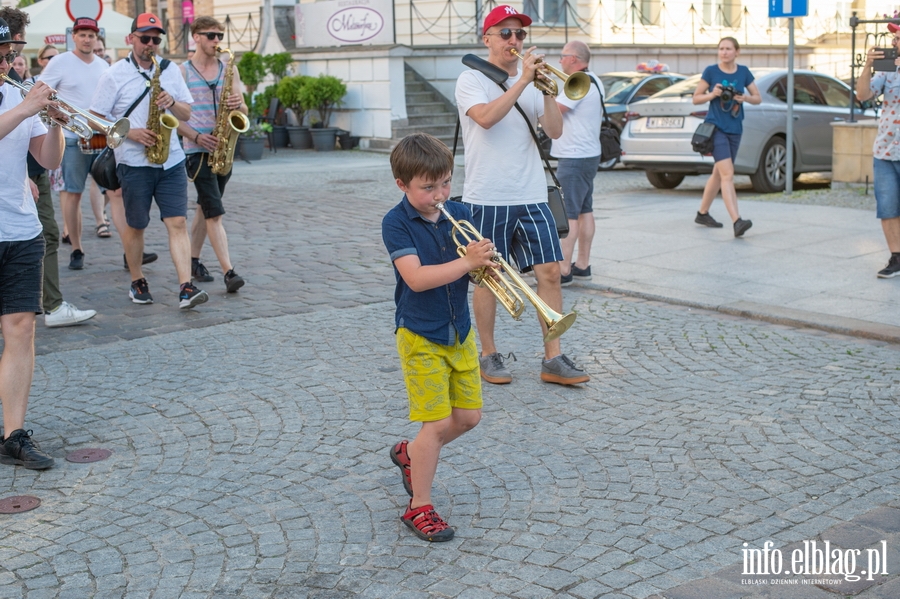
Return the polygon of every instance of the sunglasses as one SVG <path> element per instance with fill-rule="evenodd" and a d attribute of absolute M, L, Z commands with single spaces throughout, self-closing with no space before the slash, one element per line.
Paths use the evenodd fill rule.
<path fill-rule="evenodd" d="M 149 45 L 151 42 L 155 45 L 159 46 L 162 42 L 162 38 L 158 36 L 143 35 L 138 38 L 142 44 Z"/>
<path fill-rule="evenodd" d="M 210 42 L 217 39 L 220 41 L 224 39 L 224 33 L 220 32 L 200 32 L 196 35 L 205 36 Z"/>
<path fill-rule="evenodd" d="M 517 29 L 503 28 L 497 33 L 490 33 L 485 35 L 498 35 L 504 40 L 509 40 L 514 33 L 517 40 L 522 41 L 527 37 L 527 31 L 523 29 Z"/>
<path fill-rule="evenodd" d="M 19 54 L 17 51 L 12 51 L 8 53 L 0 55 L 0 64 L 5 60 L 7 63 L 11 64 Z"/>

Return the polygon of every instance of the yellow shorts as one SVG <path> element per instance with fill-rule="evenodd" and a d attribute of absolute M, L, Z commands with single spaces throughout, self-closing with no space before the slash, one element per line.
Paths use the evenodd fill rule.
<path fill-rule="evenodd" d="M 404 328 L 399 328 L 396 333 L 397 347 L 408 392 L 411 421 L 428 422 L 440 420 L 449 417 L 453 408 L 479 409 L 483 406 L 478 354 L 473 327 L 463 344 L 448 346 L 434 343 Z"/>

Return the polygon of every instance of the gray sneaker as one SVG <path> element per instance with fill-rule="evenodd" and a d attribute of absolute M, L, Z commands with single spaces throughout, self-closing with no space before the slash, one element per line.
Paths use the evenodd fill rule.
<path fill-rule="evenodd" d="M 588 382 L 591 378 L 584 371 L 576 366 L 573 361 L 563 354 L 562 354 L 550 360 L 542 362 L 541 375 L 541 380 L 547 382 L 565 385 L 571 385 Z"/>
<path fill-rule="evenodd" d="M 493 384 L 506 384 L 511 383 L 512 379 L 511 373 L 505 368 L 503 355 L 495 352 L 487 356 L 482 356 L 479 358 L 481 377 L 486 381 Z M 510 353 L 507 358 L 512 357 L 515 362 L 515 356 Z"/>

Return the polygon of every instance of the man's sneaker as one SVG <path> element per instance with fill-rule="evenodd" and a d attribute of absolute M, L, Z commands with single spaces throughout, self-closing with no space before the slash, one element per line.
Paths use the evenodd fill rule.
<path fill-rule="evenodd" d="M 877 278 L 891 278 L 900 275 L 900 254 L 892 254 L 886 267 L 877 273 Z"/>
<path fill-rule="evenodd" d="M 560 275 L 560 286 L 565 287 L 571 285 L 573 282 L 573 276 L 571 273 L 567 275 Z"/>
<path fill-rule="evenodd" d="M 142 259 L 142 265 L 154 262 L 158 259 L 158 255 L 155 253 L 150 253 L 144 252 Z M 123 263 L 126 270 L 128 269 L 127 256 L 123 253 Z"/>
<path fill-rule="evenodd" d="M 573 361 L 566 356 L 562 354 L 550 360 L 542 362 L 541 375 L 541 379 L 546 382 L 555 383 L 565 385 L 570 385 L 588 382 L 591 378 L 584 371 L 576 366 Z"/>
<path fill-rule="evenodd" d="M 408 441 L 404 440 L 394 445 L 390 450 L 390 456 L 392 461 L 401 471 L 402 481 L 404 488 L 410 497 L 413 497 L 413 493 L 411 481 L 411 461 L 407 453 Z"/>
<path fill-rule="evenodd" d="M 74 270 L 80 270 L 84 268 L 84 251 L 75 249 L 70 256 L 70 262 L 68 268 Z"/>
<path fill-rule="evenodd" d="M 191 283 L 182 284 L 179 296 L 179 307 L 182 309 L 189 309 L 208 301 L 208 293 L 197 288 Z"/>
<path fill-rule="evenodd" d="M 499 353 L 495 352 L 487 356 L 482 356 L 479 358 L 481 377 L 486 381 L 493 384 L 506 384 L 511 383 L 512 379 L 511 373 L 505 368 L 503 356 Z M 515 361 L 514 354 L 509 354 L 507 358 L 512 356 Z"/>
<path fill-rule="evenodd" d="M 752 222 L 749 220 L 745 220 L 740 218 L 734 222 L 734 237 L 740 237 L 748 230 L 752 227 Z"/>
<path fill-rule="evenodd" d="M 34 431 L 19 429 L 14 431 L 5 439 L 0 438 L 0 464 L 11 465 L 20 465 L 30 469 L 40 470 L 49 468 L 54 465 L 54 458 L 41 450 L 38 445 L 31 437 Z"/>
<path fill-rule="evenodd" d="M 592 277 L 590 264 L 586 269 L 579 268 L 572 262 L 571 270 L 571 274 L 574 278 L 584 280 L 591 280 Z"/>
<path fill-rule="evenodd" d="M 230 293 L 236 293 L 245 283 L 244 279 L 232 269 L 223 275 L 227 291 Z"/>
<path fill-rule="evenodd" d="M 149 286 L 145 278 L 142 278 L 132 282 L 129 292 L 129 295 L 133 302 L 139 304 L 148 304 L 153 303 L 153 299 L 149 291 Z"/>
<path fill-rule="evenodd" d="M 61 327 L 75 325 L 85 321 L 95 316 L 96 310 L 78 310 L 76 307 L 64 301 L 55 310 L 45 313 L 45 326 L 50 327 Z"/>
<path fill-rule="evenodd" d="M 717 221 L 708 213 L 701 213 L 698 211 L 695 219 L 695 223 L 705 226 L 713 228 L 722 228 L 723 224 Z"/>
<path fill-rule="evenodd" d="M 450 541 L 454 535 L 454 530 L 437 514 L 432 505 L 429 504 L 415 509 L 409 507 L 401 519 L 418 537 L 424 540 L 432 542 L 441 542 Z"/>
<path fill-rule="evenodd" d="M 194 281 L 201 282 L 210 282 L 214 281 L 214 277 L 211 276 L 207 268 L 197 259 L 192 258 L 191 276 Z"/>

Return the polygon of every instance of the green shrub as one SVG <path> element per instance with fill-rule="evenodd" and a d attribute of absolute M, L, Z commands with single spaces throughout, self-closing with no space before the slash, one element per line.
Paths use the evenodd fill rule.
<path fill-rule="evenodd" d="M 247 51 L 241 56 L 238 62 L 237 67 L 240 74 L 241 80 L 250 95 L 252 95 L 256 88 L 266 75 L 268 71 L 263 57 L 251 51 Z"/>
<path fill-rule="evenodd" d="M 327 127 L 334 108 L 339 106 L 347 91 L 346 85 L 337 77 L 326 75 L 310 78 L 302 87 L 299 92 L 301 104 L 308 110 L 316 108 L 323 127 Z"/>
<path fill-rule="evenodd" d="M 302 75 L 285 77 L 278 83 L 276 90 L 276 96 L 284 106 L 291 109 L 295 114 L 298 120 L 298 124 L 302 126 L 308 109 L 302 102 L 302 90 L 313 78 Z"/>
<path fill-rule="evenodd" d="M 266 70 L 274 76 L 277 84 L 286 76 L 288 67 L 292 64 L 293 60 L 291 54 L 286 52 L 263 56 L 263 60 Z"/>

